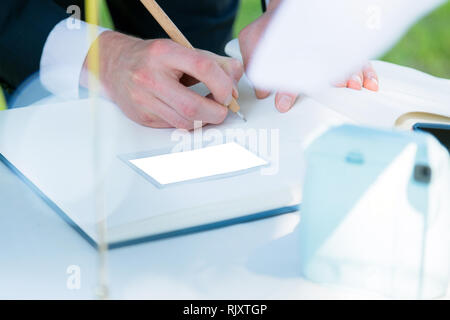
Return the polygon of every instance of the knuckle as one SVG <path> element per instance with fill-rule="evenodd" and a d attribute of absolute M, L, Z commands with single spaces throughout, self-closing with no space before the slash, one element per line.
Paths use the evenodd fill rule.
<path fill-rule="evenodd" d="M 189 119 L 195 119 L 198 113 L 198 108 L 194 105 L 188 104 L 185 104 L 181 105 L 181 111 L 183 115 Z"/>
<path fill-rule="evenodd" d="M 159 90 L 159 84 L 158 80 L 154 76 L 150 74 L 145 70 L 140 69 L 133 72 L 132 76 L 132 82 L 133 86 L 138 88 L 141 87 L 146 87 L 153 90 Z"/>
<path fill-rule="evenodd" d="M 195 66 L 199 73 L 205 74 L 209 73 L 216 67 L 217 63 L 213 60 L 209 58 L 203 56 L 201 57 L 196 58 L 195 65 Z"/>
<path fill-rule="evenodd" d="M 150 55 L 155 56 L 160 56 L 166 54 L 171 48 L 170 41 L 169 41 L 165 39 L 156 39 L 151 42 L 148 47 L 148 51 Z"/>
<path fill-rule="evenodd" d="M 153 115 L 141 112 L 138 116 L 139 120 L 139 124 L 140 122 L 142 125 L 151 127 L 152 126 L 157 122 L 157 118 Z"/>
<path fill-rule="evenodd" d="M 159 81 L 154 77 L 152 76 L 146 79 L 145 86 L 150 89 L 154 91 L 158 91 L 161 90 Z"/>
<path fill-rule="evenodd" d="M 142 85 L 146 82 L 147 78 L 146 72 L 143 70 L 134 70 L 131 76 L 132 83 L 135 85 Z"/>
<path fill-rule="evenodd" d="M 129 93 L 129 94 L 131 102 L 135 105 L 142 105 L 144 104 L 144 100 L 142 96 L 139 91 L 134 90 Z"/>

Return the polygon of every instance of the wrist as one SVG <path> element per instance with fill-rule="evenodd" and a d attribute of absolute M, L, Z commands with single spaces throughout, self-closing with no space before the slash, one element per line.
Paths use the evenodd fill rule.
<path fill-rule="evenodd" d="M 89 66 L 90 58 L 94 56 L 98 57 L 98 79 L 101 83 L 102 91 L 101 93 L 108 96 L 112 89 L 111 86 L 114 80 L 113 81 L 114 70 L 118 69 L 120 65 L 120 58 L 123 54 L 125 48 L 128 48 L 135 43 L 139 39 L 114 31 L 105 31 L 97 38 L 91 46 L 87 55 L 84 61 L 80 77 L 80 86 L 87 88 L 88 86 L 89 78 L 89 74 L 94 68 Z M 94 50 L 97 48 L 98 54 L 96 56 Z"/>

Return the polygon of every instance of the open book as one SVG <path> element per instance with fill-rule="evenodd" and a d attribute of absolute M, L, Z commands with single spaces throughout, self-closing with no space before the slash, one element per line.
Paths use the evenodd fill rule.
<path fill-rule="evenodd" d="M 313 98 L 360 124 L 373 126 L 396 127 L 410 130 L 414 124 L 420 122 L 441 123 L 450 124 L 450 80 L 438 78 L 416 70 L 381 61 L 373 61 L 372 63 L 380 78 L 380 92 L 372 92 L 368 90 L 357 91 L 353 90 L 340 90 L 340 88 L 330 88 Z"/>
<path fill-rule="evenodd" d="M 381 88 L 379 93 L 332 88 L 320 97 L 300 97 L 298 102 L 288 113 L 282 114 L 275 110 L 272 97 L 258 101 L 245 77 L 240 83 L 240 104 L 248 122 L 244 122 L 231 112 L 223 124 L 216 126 L 207 126 L 200 132 L 182 132 L 170 129 L 154 129 L 141 126 L 126 118 L 116 105 L 104 100 L 88 99 L 14 109 L 0 112 L 0 126 L 5 134 L 0 135 L 0 158 L 25 181 L 72 226 L 94 245 L 98 242 L 97 229 L 100 208 L 106 218 L 107 230 L 106 235 L 110 248 L 228 225 L 297 210 L 301 200 L 301 190 L 304 168 L 303 151 L 315 137 L 330 127 L 348 122 L 379 126 L 409 125 L 417 116 L 423 122 L 425 113 L 435 121 L 447 122 L 450 115 L 450 81 L 435 78 L 413 70 L 375 61 L 374 65 L 379 74 Z M 151 182 L 147 174 L 134 169 L 130 160 L 169 153 L 187 144 L 195 149 L 223 144 L 232 141 L 238 143 L 263 160 L 263 167 L 230 175 L 222 175 L 160 187 Z M 205 87 L 199 86 L 195 89 L 205 94 Z"/>
<path fill-rule="evenodd" d="M 289 114 L 281 114 L 273 107 L 271 99 L 256 101 L 251 88 L 245 79 L 240 83 L 240 103 L 248 121 L 244 122 L 231 112 L 224 123 L 218 126 L 207 126 L 195 132 L 144 127 L 131 121 L 112 103 L 102 99 L 88 99 L 27 107 L 0 112 L 0 128 L 8 133 L 0 136 L 0 159 L 15 172 L 57 212 L 93 245 L 98 243 L 97 222 L 105 215 L 107 228 L 106 236 L 110 248 L 244 222 L 297 210 L 301 200 L 301 183 L 304 169 L 303 144 L 311 132 L 345 122 L 343 117 L 311 100 Z M 179 164 L 177 181 L 162 172 L 159 161 L 138 163 L 149 157 L 205 148 L 235 142 L 245 149 L 252 170 L 231 170 L 228 175 L 218 174 L 228 170 L 226 166 L 217 168 L 214 159 L 219 153 L 209 154 L 211 164 L 209 177 L 193 175 L 192 161 L 188 166 L 185 162 Z M 207 89 L 200 86 L 195 89 L 202 92 Z M 173 161 L 167 158 L 162 161 Z"/>

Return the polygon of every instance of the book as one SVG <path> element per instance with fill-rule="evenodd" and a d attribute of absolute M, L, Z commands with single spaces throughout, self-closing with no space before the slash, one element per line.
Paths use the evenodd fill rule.
<path fill-rule="evenodd" d="M 141 126 L 128 119 L 117 106 L 103 99 L 85 99 L 0 111 L 0 124 L 5 133 L 0 142 L 0 159 L 18 175 L 76 230 L 94 246 L 98 245 L 97 224 L 105 216 L 107 244 L 112 248 L 246 222 L 298 210 L 301 204 L 303 176 L 305 169 L 304 151 L 316 137 L 331 127 L 345 123 L 357 123 L 378 126 L 394 126 L 402 115 L 420 112 L 434 114 L 446 120 L 450 113 L 447 103 L 449 81 L 432 77 L 417 71 L 385 63 L 373 63 L 380 77 L 380 92 L 357 91 L 343 88 L 333 88 L 320 99 L 302 96 L 288 113 L 281 114 L 274 107 L 273 96 L 263 100 L 256 99 L 249 81 L 244 77 L 239 84 L 240 96 L 239 103 L 248 121 L 244 122 L 231 112 L 224 123 L 219 125 L 208 125 L 193 132 L 170 129 L 155 129 Z M 219 171 L 205 179 L 186 179 L 162 186 L 152 182 L 152 173 L 144 168 L 133 168 L 133 160 L 227 144 L 235 142 L 263 161 L 254 168 L 241 168 L 224 175 Z M 193 89 L 205 95 L 208 90 L 200 84 Z"/>
<path fill-rule="evenodd" d="M 155 129 L 142 126 L 128 119 L 117 106 L 104 99 L 84 99 L 59 103 L 53 103 L 8 110 L 0 113 L 0 123 L 8 138 L 0 141 L 0 158 L 78 232 L 94 246 L 98 245 L 97 223 L 104 214 L 107 227 L 106 236 L 110 248 L 118 248 L 126 245 L 230 225 L 298 210 L 301 199 L 301 184 L 304 167 L 302 143 L 307 133 L 319 128 L 343 123 L 344 119 L 333 111 L 312 101 L 307 108 L 299 108 L 288 115 L 280 114 L 269 100 L 256 100 L 248 82 L 244 79 L 240 84 L 240 104 L 248 119 L 246 123 L 231 112 L 223 124 L 215 126 L 209 125 L 194 132 L 170 129 Z M 134 168 L 133 160 L 168 154 L 175 151 L 184 152 L 236 142 L 263 162 L 228 174 L 167 184 L 162 187 L 152 182 L 151 175 Z M 195 90 L 205 93 L 207 88 L 199 85 Z M 103 215 L 98 214 L 99 202 Z M 155 174 L 154 179 L 165 182 Z"/>
<path fill-rule="evenodd" d="M 373 61 L 372 65 L 380 77 L 380 92 L 374 92 L 364 89 L 360 91 L 352 90 L 339 90 L 339 88 L 330 88 L 315 96 L 316 100 L 338 112 L 347 116 L 358 124 L 384 128 L 395 127 L 408 130 L 412 128 L 417 122 L 450 124 L 450 80 L 438 78 L 413 69 L 381 61 Z"/>

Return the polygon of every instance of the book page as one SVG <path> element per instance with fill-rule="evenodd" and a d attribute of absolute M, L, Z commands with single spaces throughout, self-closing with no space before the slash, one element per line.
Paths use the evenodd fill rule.
<path fill-rule="evenodd" d="M 432 76 L 414 69 L 380 61 L 373 61 L 372 65 L 378 74 L 380 87 L 378 93 L 366 89 L 358 90 L 332 87 L 324 90 L 319 94 L 315 94 L 313 98 L 322 104 L 348 117 L 359 124 L 387 128 L 395 126 L 401 118 L 410 113 L 434 115 L 434 117 L 450 118 L 450 81 Z"/>

